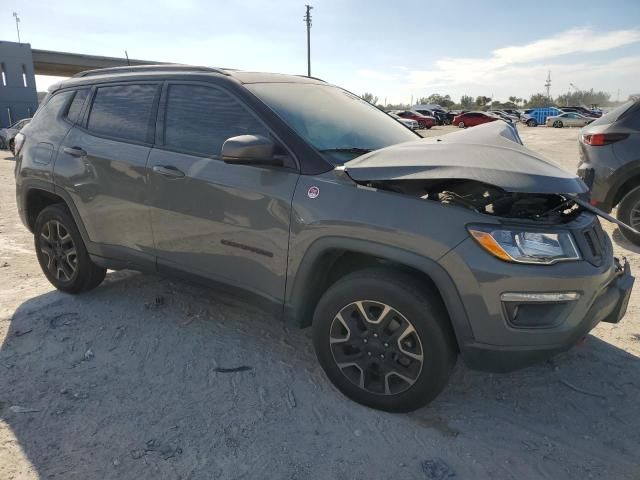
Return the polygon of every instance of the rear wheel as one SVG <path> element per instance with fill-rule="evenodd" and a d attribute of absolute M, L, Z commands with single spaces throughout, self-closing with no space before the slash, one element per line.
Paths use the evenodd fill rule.
<path fill-rule="evenodd" d="M 438 297 L 423 288 L 418 288 L 414 279 L 408 275 L 384 269 L 368 269 L 348 275 L 337 282 L 323 295 L 315 311 L 313 322 L 313 342 L 318 360 L 332 383 L 344 394 L 356 402 L 378 409 L 397 412 L 411 411 L 426 405 L 443 390 L 457 359 L 457 351 L 446 312 Z"/>
<path fill-rule="evenodd" d="M 531 119 L 529 120 L 528 120 L 526 124 L 530 127 L 534 127 L 537 126 L 537 122 L 535 120 Z"/>
<path fill-rule="evenodd" d="M 459 121 L 458 127 L 461 128 L 466 128 L 465 123 L 461 121 L 460 123 Z"/>
<path fill-rule="evenodd" d="M 11 139 L 8 146 L 10 151 L 15 155 L 15 140 L 13 139 Z"/>
<path fill-rule="evenodd" d="M 617 219 L 637 230 L 640 230 L 640 187 L 636 187 L 625 195 L 618 206 L 616 215 Z M 621 234 L 629 241 L 637 245 L 640 245 L 640 236 L 624 228 L 619 228 Z"/>
<path fill-rule="evenodd" d="M 37 257 L 41 267 L 46 277 L 57 289 L 70 293 L 78 293 L 90 290 L 99 285 L 105 277 L 106 269 L 97 266 L 91 260 L 75 223 L 68 209 L 62 203 L 46 207 L 38 216 L 34 226 L 34 238 Z"/>
<path fill-rule="evenodd" d="M 553 124 L 554 127 L 557 128 L 563 128 L 563 123 L 560 121 L 555 121 Z"/>

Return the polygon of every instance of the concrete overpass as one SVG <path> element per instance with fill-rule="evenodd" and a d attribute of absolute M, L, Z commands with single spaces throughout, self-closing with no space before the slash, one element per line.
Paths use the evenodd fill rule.
<path fill-rule="evenodd" d="M 21 119 L 32 117 L 38 106 L 38 98 L 36 90 L 35 75 L 43 75 L 69 77 L 86 70 L 130 65 L 134 66 L 139 65 L 162 63 L 154 61 L 82 54 L 36 49 L 32 49 L 30 44 L 10 42 L 0 40 L 0 128 L 10 125 Z"/>
<path fill-rule="evenodd" d="M 35 49 L 31 49 L 34 72 L 37 75 L 64 76 L 72 76 L 82 71 L 94 69 L 132 65 L 130 66 L 166 63 L 146 60 L 131 59 L 82 54 L 45 50 Z"/>

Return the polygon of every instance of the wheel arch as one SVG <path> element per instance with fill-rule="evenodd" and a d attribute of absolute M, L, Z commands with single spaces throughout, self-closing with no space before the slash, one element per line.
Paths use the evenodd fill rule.
<path fill-rule="evenodd" d="M 612 186 L 607 193 L 606 198 L 604 203 L 608 212 L 618 205 L 624 196 L 632 190 L 640 185 L 640 159 L 631 162 L 627 163 L 615 173 L 615 179 Z"/>
<path fill-rule="evenodd" d="M 381 244 L 361 239 L 337 237 L 325 237 L 314 242 L 307 250 L 297 267 L 289 270 L 284 310 L 285 319 L 302 327 L 310 326 L 315 308 L 322 295 L 330 285 L 347 274 L 367 267 L 380 266 L 401 270 L 410 274 L 426 288 L 430 288 L 438 295 L 446 310 L 459 347 L 473 339 L 472 331 L 467 314 L 455 284 L 445 269 L 434 260 L 393 246 Z"/>

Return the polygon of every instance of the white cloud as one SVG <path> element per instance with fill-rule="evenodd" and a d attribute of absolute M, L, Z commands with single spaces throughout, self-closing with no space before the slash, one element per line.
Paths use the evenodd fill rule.
<path fill-rule="evenodd" d="M 640 77 L 640 56 L 631 56 L 603 62 L 583 63 L 558 61 L 558 57 L 565 55 L 601 52 L 640 42 L 640 29 L 605 32 L 596 32 L 589 28 L 577 28 L 523 45 L 495 49 L 487 58 L 443 58 L 436 61 L 430 70 L 407 70 L 404 85 L 398 86 L 403 90 L 402 97 L 408 96 L 408 92 L 420 95 L 436 92 L 449 93 L 455 98 L 462 94 L 480 95 L 486 94 L 501 98 L 511 95 L 527 96 L 543 90 L 543 83 L 549 69 L 552 73 L 552 95 L 568 91 L 570 81 L 576 83 L 582 87 L 608 90 L 613 93 L 620 87 L 624 93 L 631 88 L 635 78 Z M 371 72 L 369 78 L 376 78 Z"/>

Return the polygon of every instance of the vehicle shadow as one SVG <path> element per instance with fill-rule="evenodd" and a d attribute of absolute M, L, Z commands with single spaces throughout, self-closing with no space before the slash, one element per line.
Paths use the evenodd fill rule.
<path fill-rule="evenodd" d="M 622 234 L 619 228 L 616 228 L 613 232 L 611 236 L 613 242 L 618 246 L 625 249 L 635 253 L 640 253 L 640 246 L 634 244 L 627 240 Z"/>
<path fill-rule="evenodd" d="M 40 478 L 358 478 L 382 478 L 402 474 L 402 478 L 428 478 L 434 460 L 463 478 L 626 478 L 637 474 L 637 460 L 640 456 L 640 423 L 636 404 L 640 391 L 640 363 L 637 357 L 596 338 L 550 362 L 510 374 L 498 375 L 469 371 L 460 362 L 447 389 L 432 405 L 410 414 L 389 414 L 368 409 L 344 398 L 329 384 L 315 360 L 309 331 L 288 326 L 231 295 L 181 282 L 129 272 L 110 273 L 102 287 L 78 297 L 53 291 L 27 301 L 15 311 L 0 351 L 0 415 L 15 439 L 15 464 L 29 463 Z"/>

